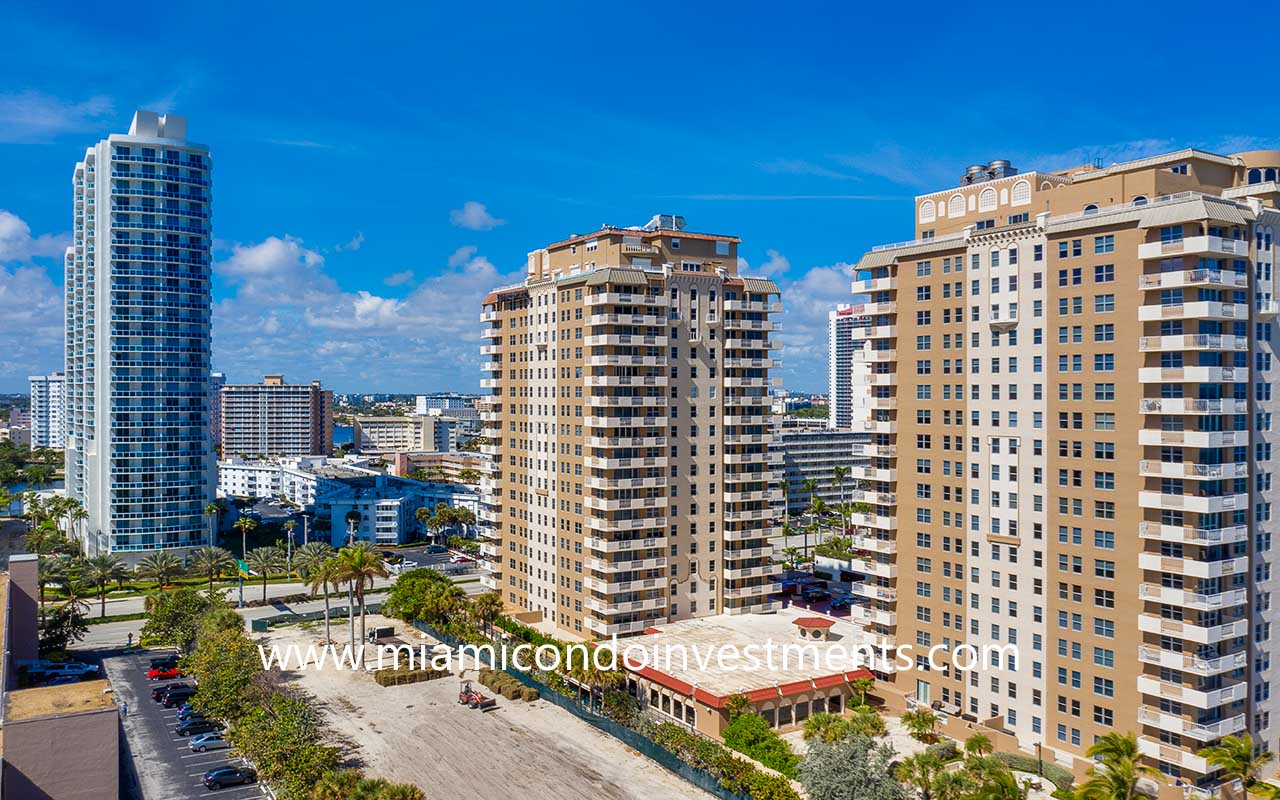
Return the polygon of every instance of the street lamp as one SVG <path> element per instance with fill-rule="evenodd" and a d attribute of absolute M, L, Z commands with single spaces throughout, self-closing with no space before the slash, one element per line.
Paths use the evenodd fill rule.
<path fill-rule="evenodd" d="M 1039 741 L 1034 744 L 1036 750 L 1038 763 L 1038 776 L 1043 778 L 1043 766 L 1042 745 Z"/>

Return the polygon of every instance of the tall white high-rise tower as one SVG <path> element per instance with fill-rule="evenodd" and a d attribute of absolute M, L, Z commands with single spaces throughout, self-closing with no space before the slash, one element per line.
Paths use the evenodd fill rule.
<path fill-rule="evenodd" d="M 208 526 L 202 508 L 215 496 L 216 476 L 210 429 L 210 244 L 211 164 L 207 147 L 186 141 L 186 118 L 137 110 L 127 134 L 113 134 L 87 149 L 74 171 L 74 242 L 66 251 L 66 479 L 68 495 L 81 501 L 89 515 L 73 534 L 83 540 L 88 555 L 111 551 L 130 559 L 151 550 L 200 546 Z"/>

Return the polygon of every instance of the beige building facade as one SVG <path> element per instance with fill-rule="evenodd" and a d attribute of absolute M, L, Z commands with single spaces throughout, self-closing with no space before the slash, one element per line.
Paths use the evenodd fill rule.
<path fill-rule="evenodd" d="M 607 227 L 530 252 L 525 282 L 493 291 L 484 301 L 483 387 L 492 392 L 480 408 L 493 466 L 482 482 L 485 561 L 484 581 L 514 609 L 537 612 L 557 629 L 585 638 L 641 633 L 653 624 L 699 616 L 767 610 L 774 566 L 768 537 L 776 534 L 782 462 L 772 443 L 768 390 L 775 383 L 778 288 L 772 282 L 737 275 L 737 237 L 689 232 L 680 217 L 660 216 L 640 228 Z"/>
<path fill-rule="evenodd" d="M 916 701 L 1012 734 L 1020 744 L 1078 769 L 1095 738 L 1112 730 L 1136 733 L 1144 756 L 1170 778 L 1195 788 L 1214 784 L 1214 771 L 1196 751 L 1224 736 L 1249 732 L 1273 751 L 1280 745 L 1279 719 L 1272 721 L 1272 478 L 1275 291 L 1273 273 L 1280 151 L 1224 155 L 1188 150 L 1127 163 L 1024 175 L 1004 161 L 969 168 L 956 187 L 915 198 L 915 240 L 873 249 L 858 262 L 854 293 L 867 295 L 870 326 L 852 332 L 867 343 L 870 464 L 853 475 L 869 483 L 870 513 L 856 521 L 869 537 L 895 542 L 855 588 L 881 614 L 886 638 L 915 646 L 1013 644 L 1019 654 L 975 670 L 902 671 L 893 680 Z"/>

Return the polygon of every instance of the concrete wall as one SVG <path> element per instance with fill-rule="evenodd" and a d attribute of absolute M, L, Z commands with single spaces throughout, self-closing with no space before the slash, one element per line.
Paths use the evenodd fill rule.
<path fill-rule="evenodd" d="M 38 658 L 38 557 L 34 555 L 10 556 L 9 564 L 10 595 L 8 613 L 8 634 L 13 662 Z"/>

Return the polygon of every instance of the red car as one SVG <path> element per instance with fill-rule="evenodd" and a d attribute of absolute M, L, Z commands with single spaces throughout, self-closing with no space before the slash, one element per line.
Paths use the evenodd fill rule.
<path fill-rule="evenodd" d="M 149 680 L 163 680 L 184 677 L 183 671 L 176 667 L 164 667 L 162 668 L 154 668 L 148 671 L 147 676 Z"/>

